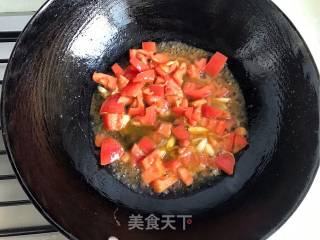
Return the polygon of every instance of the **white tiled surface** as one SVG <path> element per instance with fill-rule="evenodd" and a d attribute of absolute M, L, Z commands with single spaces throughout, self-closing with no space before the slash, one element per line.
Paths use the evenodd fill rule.
<path fill-rule="evenodd" d="M 296 240 L 300 239 L 311 240 L 315 240 L 320 239 L 320 234 L 318 228 L 318 218 L 320 214 L 320 174 L 318 174 L 310 191 L 298 209 L 286 223 L 275 233 L 268 239 L 273 240 Z M 307 43 L 319 67 L 320 67 L 320 0 L 273 0 L 287 15 L 297 28 Z M 43 219 L 32 205 L 24 205 L 17 207 L 0 207 L 0 229 L 11 228 L 25 226 L 46 225 L 47 221 Z M 23 200 L 28 199 L 16 179 L 5 181 L 0 181 L 0 202 L 12 200 Z M 45 0 L 14 0 L 8 1 L 4 0 L 0 0 L 0 12 L 5 10 L 10 11 L 19 11 L 24 10 L 29 11 L 40 5 Z M 25 24 L 30 18 L 30 16 L 0 16 L 0 31 L 16 30 L 17 31 L 22 30 Z M 16 237 L 10 237 L 0 238 L 0 240 L 66 240 L 60 233 L 50 233 L 44 234 Z M 0 175 L 13 173 L 6 157 L 0 154 Z M 9 56 L 12 43 L 6 44 L 0 43 L 0 58 L 5 58 Z M 0 79 L 2 79 L 6 64 L 0 64 Z M 0 140 L 0 151 L 4 148 Z M 3 2 L 9 3 L 13 3 L 10 7 Z"/>

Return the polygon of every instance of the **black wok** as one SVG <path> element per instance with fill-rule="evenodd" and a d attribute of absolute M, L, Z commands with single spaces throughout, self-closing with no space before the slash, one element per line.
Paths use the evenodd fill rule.
<path fill-rule="evenodd" d="M 311 55 L 298 32 L 280 10 L 268 0 L 205 0 L 201 1 L 189 0 L 154 1 L 150 0 L 51 0 L 42 7 L 23 32 L 14 50 L 6 72 L 2 92 L 1 118 L 6 145 L 13 165 L 26 191 L 43 214 L 65 234 L 72 239 L 97 240 L 113 235 L 121 239 L 245 239 L 264 239 L 284 223 L 297 207 L 309 189 L 319 164 L 319 75 Z M 230 57 L 228 65 L 240 85 L 245 97 L 249 124 L 250 146 L 239 155 L 234 176 L 224 176 L 194 192 L 183 195 L 155 196 L 134 192 L 112 177 L 108 169 L 99 167 L 94 151 L 89 113 L 91 98 L 96 86 L 91 80 L 92 71 L 105 71 L 114 62 L 126 56 L 128 49 L 139 44 L 144 40 L 166 41 L 177 40 L 212 52 L 219 50 Z M 186 231 L 128 231 L 128 216 L 133 213 L 182 214 L 193 214 L 193 222 Z M 114 211 L 119 208 L 115 214 L 121 225 L 114 220 Z"/>

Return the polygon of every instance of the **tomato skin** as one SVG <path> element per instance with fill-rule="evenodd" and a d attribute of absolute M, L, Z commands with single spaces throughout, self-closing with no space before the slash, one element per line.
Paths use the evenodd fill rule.
<path fill-rule="evenodd" d="M 157 131 L 157 133 L 161 134 L 162 136 L 167 138 L 170 137 L 172 129 L 172 124 L 170 123 L 161 123 Z"/>
<path fill-rule="evenodd" d="M 154 70 L 149 70 L 145 71 L 138 73 L 134 79 L 133 78 L 133 82 L 153 82 L 155 79 L 156 75 Z"/>
<path fill-rule="evenodd" d="M 154 126 L 156 122 L 157 113 L 156 110 L 155 106 L 150 106 L 145 109 L 145 115 L 143 116 L 139 116 L 135 118 L 140 121 L 143 125 L 147 125 Z"/>
<path fill-rule="evenodd" d="M 156 147 L 156 145 L 152 139 L 146 136 L 145 136 L 141 139 L 140 140 L 138 144 L 139 147 L 146 155 L 153 151 Z"/>
<path fill-rule="evenodd" d="M 125 104 L 118 103 L 119 97 L 120 99 L 120 94 L 116 94 L 108 97 L 102 104 L 100 110 L 100 114 L 113 113 L 118 113 L 120 114 L 125 112 L 124 105 Z"/>
<path fill-rule="evenodd" d="M 125 77 L 130 80 L 130 81 L 134 79 L 139 72 L 136 68 L 131 65 L 129 65 L 126 69 L 123 75 L 125 76 L 123 77 Z"/>
<path fill-rule="evenodd" d="M 154 51 L 155 53 L 157 49 L 156 47 L 156 43 L 154 42 L 142 42 L 142 49 L 146 51 L 154 53 Z"/>
<path fill-rule="evenodd" d="M 195 100 L 205 98 L 210 96 L 211 94 L 212 96 L 212 87 L 209 85 L 203 86 L 201 87 L 197 86 L 197 84 L 190 82 L 188 82 L 184 84 L 183 91 L 185 94 L 187 96 Z"/>
<path fill-rule="evenodd" d="M 224 111 L 216 107 L 207 105 L 208 104 L 206 104 L 202 106 L 202 113 L 204 117 L 209 118 L 216 118 L 220 117 L 224 115 Z"/>
<path fill-rule="evenodd" d="M 145 71 L 149 69 L 149 66 L 141 61 L 134 57 L 132 58 L 130 58 L 130 63 L 133 67 L 140 72 L 141 72 Z"/>
<path fill-rule="evenodd" d="M 117 78 L 116 78 L 112 76 L 107 74 L 94 72 L 92 78 L 95 82 L 100 84 L 107 89 L 111 90 L 115 90 L 117 87 Z"/>
<path fill-rule="evenodd" d="M 189 133 L 185 128 L 183 125 L 179 125 L 179 126 L 173 128 L 172 131 L 173 135 L 178 139 L 181 140 L 185 140 L 189 139 Z"/>
<path fill-rule="evenodd" d="M 234 140 L 233 152 L 236 153 L 243 149 L 244 148 L 248 145 L 247 139 L 245 137 L 238 134 L 236 134 Z"/>
<path fill-rule="evenodd" d="M 179 178 L 181 179 L 186 186 L 190 186 L 193 182 L 193 178 L 191 173 L 187 168 L 181 167 L 177 170 Z"/>
<path fill-rule="evenodd" d="M 233 148 L 234 144 L 235 135 L 234 133 L 230 133 L 223 139 L 222 143 L 223 149 L 229 152 L 233 152 Z"/>
<path fill-rule="evenodd" d="M 224 153 L 219 155 L 215 158 L 215 162 L 216 166 L 227 174 L 229 175 L 233 175 L 234 171 L 235 162 L 235 158 L 234 158 L 233 154 L 229 153 Z"/>
<path fill-rule="evenodd" d="M 124 71 L 122 67 L 117 63 L 113 64 L 111 68 L 114 73 L 116 76 L 123 75 L 124 73 Z"/>
<path fill-rule="evenodd" d="M 143 107 L 137 107 L 135 108 L 131 107 L 130 109 L 129 107 L 128 114 L 129 115 L 133 117 L 136 116 L 144 116 L 145 114 L 145 108 Z"/>
<path fill-rule="evenodd" d="M 226 56 L 219 52 L 216 52 L 210 59 L 205 68 L 205 72 L 208 74 L 212 77 L 216 77 L 224 67 L 228 59 Z"/>
<path fill-rule="evenodd" d="M 182 166 L 181 160 L 180 162 L 178 159 L 173 159 L 175 160 L 170 160 L 164 163 L 165 168 L 169 171 L 175 173 L 176 173 L 178 168 L 181 166 Z"/>
<path fill-rule="evenodd" d="M 122 89 L 121 95 L 124 96 L 132 97 L 136 97 L 142 93 L 142 88 L 144 84 L 142 83 L 129 83 L 127 86 Z"/>
<path fill-rule="evenodd" d="M 166 190 L 178 181 L 178 178 L 174 175 L 168 175 L 170 176 L 165 176 L 159 179 L 158 179 L 151 183 L 151 186 L 156 193 L 160 193 L 165 191 Z"/>
<path fill-rule="evenodd" d="M 121 145 L 118 141 L 110 137 L 104 139 L 101 145 L 100 160 L 100 164 L 104 166 L 110 164 L 115 161 L 119 160 L 124 153 L 124 150 Z"/>

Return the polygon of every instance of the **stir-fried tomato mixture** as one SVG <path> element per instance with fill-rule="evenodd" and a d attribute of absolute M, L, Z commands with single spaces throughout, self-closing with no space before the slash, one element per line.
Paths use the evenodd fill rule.
<path fill-rule="evenodd" d="M 142 49 L 130 49 L 129 56 L 129 65 L 125 67 L 115 63 L 111 68 L 113 75 L 94 72 L 92 78 L 99 85 L 98 90 L 104 100 L 100 107 L 100 115 L 105 130 L 95 134 L 95 145 L 100 148 L 100 165 L 108 165 L 116 161 L 120 161 L 137 170 L 143 185 L 150 186 L 155 192 L 160 193 L 165 191 L 178 182 L 182 183 L 186 186 L 192 185 L 196 176 L 200 173 L 206 172 L 213 169 L 222 171 L 229 175 L 234 174 L 235 159 L 234 154 L 238 152 L 247 146 L 247 131 L 230 109 L 235 99 L 230 96 L 230 89 L 225 85 L 218 84 L 216 80 L 227 64 L 227 57 L 218 51 L 209 58 L 200 58 L 191 60 L 182 56 L 175 56 L 166 52 L 158 52 L 156 42 L 142 42 Z M 125 139 L 135 139 L 129 143 Z"/>

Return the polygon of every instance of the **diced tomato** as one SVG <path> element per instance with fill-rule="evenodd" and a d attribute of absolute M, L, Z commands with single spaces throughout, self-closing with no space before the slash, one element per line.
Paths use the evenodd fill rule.
<path fill-rule="evenodd" d="M 136 68 L 131 65 L 129 65 L 126 69 L 124 73 L 124 75 L 127 79 L 132 80 L 133 80 L 138 73 L 139 73 Z"/>
<path fill-rule="evenodd" d="M 124 153 L 124 150 L 121 145 L 118 141 L 110 137 L 104 139 L 101 145 L 100 160 L 100 164 L 103 165 L 107 165 L 115 161 L 119 160 Z"/>
<path fill-rule="evenodd" d="M 122 67 L 117 63 L 113 64 L 111 68 L 114 73 L 116 76 L 123 75 L 124 73 L 124 71 Z"/>
<path fill-rule="evenodd" d="M 120 103 L 118 103 L 119 97 L 120 99 L 120 94 L 116 94 L 108 97 L 102 104 L 100 110 L 100 114 L 113 113 L 125 113 L 124 104 Z"/>
<path fill-rule="evenodd" d="M 101 145 L 103 141 L 107 136 L 106 135 L 102 133 L 99 133 L 95 135 L 95 146 L 97 147 L 101 147 Z"/>
<path fill-rule="evenodd" d="M 155 80 L 156 74 L 155 76 L 155 71 L 153 70 L 149 70 L 145 71 L 138 73 L 134 79 L 133 78 L 133 82 L 153 82 Z"/>
<path fill-rule="evenodd" d="M 177 160 L 179 159 L 173 159 L 175 160 L 170 160 L 164 163 L 165 168 L 169 171 L 175 173 L 176 173 L 177 169 L 182 165 L 181 161 Z"/>
<path fill-rule="evenodd" d="M 190 82 L 188 82 L 184 84 L 183 91 L 187 96 L 193 99 L 198 99 L 205 98 L 211 95 L 212 95 L 212 89 L 210 85 L 208 85 L 201 87 L 197 86 L 197 84 Z"/>
<path fill-rule="evenodd" d="M 183 93 L 181 87 L 173 80 L 171 79 L 167 81 L 167 84 L 165 88 L 165 95 L 171 95 L 175 96 L 183 98 L 181 97 L 183 97 Z"/>
<path fill-rule="evenodd" d="M 230 133 L 226 136 L 225 136 L 222 142 L 223 149 L 229 152 L 232 152 L 233 150 L 235 135 L 234 133 Z"/>
<path fill-rule="evenodd" d="M 206 127 L 210 130 L 214 132 L 215 132 L 218 121 L 218 120 L 210 118 L 208 121 L 207 126 Z"/>
<path fill-rule="evenodd" d="M 205 58 L 201 58 L 200 60 L 196 60 L 194 63 L 196 67 L 201 71 L 199 72 L 203 72 L 204 71 L 207 64 L 207 59 Z"/>
<path fill-rule="evenodd" d="M 138 95 L 142 93 L 142 88 L 144 84 L 145 83 L 129 83 L 127 86 L 122 89 L 121 94 L 123 96 L 133 97 L 137 97 Z"/>
<path fill-rule="evenodd" d="M 164 95 L 164 86 L 162 86 L 158 84 L 159 85 L 155 84 L 154 85 L 150 85 L 149 88 L 151 92 L 152 92 L 154 96 L 163 97 Z"/>
<path fill-rule="evenodd" d="M 165 53 L 157 53 L 152 56 L 152 60 L 156 62 L 156 63 L 163 64 L 168 62 L 169 60 L 169 56 Z"/>
<path fill-rule="evenodd" d="M 146 125 L 151 125 L 151 126 L 155 125 L 157 114 L 155 106 L 150 106 L 145 109 L 145 116 L 139 116 L 135 118 L 141 122 L 141 124 Z"/>
<path fill-rule="evenodd" d="M 220 117 L 224 115 L 225 111 L 222 110 L 216 107 L 207 105 L 208 104 L 206 104 L 202 106 L 202 113 L 204 117 L 211 118 L 216 118 Z"/>
<path fill-rule="evenodd" d="M 233 152 L 236 153 L 243 149 L 244 148 L 248 145 L 247 139 L 244 137 L 240 135 L 236 134 L 234 140 Z"/>
<path fill-rule="evenodd" d="M 234 171 L 235 162 L 235 158 L 234 158 L 233 154 L 229 153 L 225 153 L 218 155 L 215 159 L 215 163 L 217 167 L 229 175 L 232 175 Z"/>
<path fill-rule="evenodd" d="M 209 74 L 212 77 L 216 77 L 224 67 L 224 66 L 226 63 L 228 58 L 226 56 L 219 52 L 216 52 L 210 59 L 205 68 L 205 72 Z"/>
<path fill-rule="evenodd" d="M 137 50 L 138 49 L 130 49 L 129 52 L 129 59 L 136 58 Z"/>
<path fill-rule="evenodd" d="M 176 179 L 178 178 L 174 175 L 170 176 L 167 176 L 163 177 L 160 179 L 158 179 L 151 183 L 151 186 L 156 193 L 161 193 L 163 192 L 176 183 L 178 179 Z"/>
<path fill-rule="evenodd" d="M 182 140 L 179 141 L 180 146 L 184 147 L 188 147 L 190 144 L 190 140 L 186 139 Z"/>
<path fill-rule="evenodd" d="M 155 51 L 156 53 L 156 43 L 154 42 L 142 42 L 142 49 L 146 51 L 154 53 Z"/>
<path fill-rule="evenodd" d="M 102 116 L 104 124 L 104 127 L 108 130 L 113 131 L 117 131 L 121 129 L 120 116 L 120 114 L 114 113 L 110 113 L 106 114 L 103 114 Z"/>
<path fill-rule="evenodd" d="M 136 164 L 137 162 L 138 161 L 144 157 L 145 155 L 145 154 L 137 144 L 134 144 L 131 149 L 131 155 L 133 162 L 133 164 Z"/>
<path fill-rule="evenodd" d="M 129 107 L 128 114 L 129 115 L 133 117 L 134 116 L 144 116 L 145 114 L 145 108 L 143 107 L 131 107 L 130 109 Z"/>
<path fill-rule="evenodd" d="M 130 58 L 130 64 L 136 68 L 139 72 L 141 72 L 145 71 L 149 69 L 149 66 L 136 58 Z"/>
<path fill-rule="evenodd" d="M 193 182 L 193 178 L 191 172 L 187 169 L 183 167 L 180 167 L 178 170 L 178 175 L 179 177 L 183 182 L 186 186 L 190 186 Z"/>
<path fill-rule="evenodd" d="M 193 79 L 199 79 L 200 77 L 200 71 L 194 64 L 190 64 L 188 67 L 187 72 L 189 77 Z"/>
<path fill-rule="evenodd" d="M 178 116 L 183 116 L 185 112 L 188 108 L 186 107 L 174 107 L 170 110 L 172 110 L 172 112 Z"/>
<path fill-rule="evenodd" d="M 220 119 L 217 123 L 215 131 L 215 133 L 219 135 L 223 135 L 227 127 L 226 121 L 221 120 Z"/>
<path fill-rule="evenodd" d="M 141 165 L 144 170 L 145 170 L 151 167 L 156 161 L 161 160 L 161 157 L 160 150 L 157 149 L 155 150 L 149 154 L 144 158 L 141 161 Z"/>
<path fill-rule="evenodd" d="M 123 75 L 119 75 L 118 80 L 118 86 L 120 90 L 124 88 L 129 83 L 129 79 L 128 79 L 124 76 Z"/>
<path fill-rule="evenodd" d="M 155 84 L 164 84 L 166 82 L 164 78 L 159 76 L 157 76 L 155 82 Z"/>
<path fill-rule="evenodd" d="M 120 96 L 117 102 L 120 104 L 122 104 L 126 106 L 131 104 L 133 102 L 133 98 L 132 97 Z"/>
<path fill-rule="evenodd" d="M 146 136 L 141 139 L 140 140 L 138 144 L 139 147 L 146 155 L 153 151 L 156 147 L 156 145 L 152 139 Z"/>
<path fill-rule="evenodd" d="M 173 77 L 176 83 L 181 86 L 183 83 L 183 78 L 187 71 L 187 67 L 186 63 L 181 63 L 180 65 L 173 75 Z"/>
<path fill-rule="evenodd" d="M 179 125 L 179 126 L 173 128 L 172 131 L 172 132 L 177 139 L 181 140 L 185 140 L 189 139 L 189 133 L 185 128 L 183 125 Z"/>
<path fill-rule="evenodd" d="M 243 127 L 239 127 L 235 129 L 235 133 L 241 136 L 246 136 L 247 134 L 247 130 Z"/>
<path fill-rule="evenodd" d="M 193 125 L 197 123 L 193 120 L 193 116 L 194 108 L 192 107 L 187 107 L 185 112 L 184 113 L 185 116 L 188 120 L 189 124 Z"/>
<path fill-rule="evenodd" d="M 160 159 L 156 159 L 152 164 L 151 166 L 146 169 L 143 169 L 141 176 L 143 181 L 145 184 L 149 184 L 154 181 L 158 179 L 164 175 L 165 173 L 165 169 L 163 165 L 163 163 Z"/>
<path fill-rule="evenodd" d="M 163 122 L 165 123 L 161 123 L 157 131 L 160 134 L 164 137 L 166 137 L 166 138 L 170 137 L 172 128 L 172 124 L 171 123 L 167 123 Z"/>
<path fill-rule="evenodd" d="M 94 81 L 102 85 L 106 88 L 111 90 L 115 90 L 117 87 L 117 78 L 116 78 L 112 76 L 107 74 L 94 72 L 92 78 Z"/>

